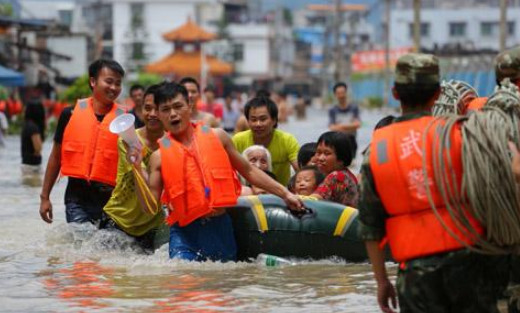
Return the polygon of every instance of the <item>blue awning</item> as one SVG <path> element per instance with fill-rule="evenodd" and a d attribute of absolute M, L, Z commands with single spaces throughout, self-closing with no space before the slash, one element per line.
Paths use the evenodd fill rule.
<path fill-rule="evenodd" d="M 21 86 L 25 85 L 25 79 L 24 75 L 20 73 L 2 66 L 0 66 L 0 85 L 1 85 L 9 87 L 17 86 Z"/>

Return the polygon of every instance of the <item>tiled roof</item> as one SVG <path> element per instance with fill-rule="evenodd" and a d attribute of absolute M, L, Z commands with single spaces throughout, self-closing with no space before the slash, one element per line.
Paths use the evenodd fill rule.
<path fill-rule="evenodd" d="M 200 51 L 190 52 L 191 53 L 183 52 L 175 52 L 154 63 L 149 64 L 146 68 L 147 72 L 165 75 L 170 74 L 174 74 L 177 76 L 199 76 L 201 72 L 201 56 Z M 220 76 L 232 73 L 233 69 L 231 64 L 222 61 L 212 56 L 206 56 L 206 62 L 208 66 L 208 74 L 215 76 Z"/>
<path fill-rule="evenodd" d="M 203 41 L 201 42 L 212 40 L 216 38 L 216 34 L 211 33 L 206 31 L 192 21 L 191 18 L 188 18 L 187 22 L 183 25 L 169 32 L 163 34 L 163 38 L 168 41 L 194 42 Z"/>

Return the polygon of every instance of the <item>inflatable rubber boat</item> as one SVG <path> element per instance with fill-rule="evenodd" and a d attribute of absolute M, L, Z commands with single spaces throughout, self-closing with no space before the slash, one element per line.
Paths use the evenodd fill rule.
<path fill-rule="evenodd" d="M 321 259 L 333 257 L 338 257 L 351 262 L 361 262 L 368 259 L 364 244 L 357 235 L 358 219 L 358 213 L 356 209 L 332 202 L 315 200 L 310 198 L 304 198 L 305 212 L 297 215 L 288 209 L 282 199 L 272 195 L 240 197 L 236 206 L 227 209 L 232 219 L 238 251 L 238 260 L 248 260 L 256 257 L 261 253 L 270 254 L 283 257 L 291 257 L 311 259 Z M 169 233 L 166 226 L 157 233 L 156 246 L 167 243 Z"/>

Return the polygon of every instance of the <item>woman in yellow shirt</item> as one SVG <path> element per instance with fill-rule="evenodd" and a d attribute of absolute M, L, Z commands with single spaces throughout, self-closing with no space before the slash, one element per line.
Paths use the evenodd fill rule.
<path fill-rule="evenodd" d="M 153 246 L 156 229 L 163 223 L 164 217 L 162 213 L 154 215 L 150 215 L 144 212 L 138 199 L 136 193 L 136 187 L 131 165 L 126 161 L 127 148 L 123 141 L 119 138 L 118 145 L 119 155 L 116 185 L 111 197 L 103 209 L 104 213 L 99 228 L 116 231 L 121 231 L 134 238 L 139 246 L 147 253 L 153 252 Z M 142 109 L 144 122 L 145 126 L 136 130 L 139 139 L 143 147 L 143 160 L 141 165 L 147 169 L 152 152 L 158 149 L 158 145 L 157 141 L 164 135 L 164 130 L 162 125 L 157 116 L 157 107 L 154 102 L 154 93 L 160 85 L 152 85 L 146 91 L 144 97 L 144 104 Z"/>

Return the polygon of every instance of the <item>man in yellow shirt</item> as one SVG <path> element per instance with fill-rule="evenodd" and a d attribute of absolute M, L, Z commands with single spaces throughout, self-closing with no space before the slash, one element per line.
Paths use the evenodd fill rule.
<path fill-rule="evenodd" d="M 272 158 L 272 162 L 273 172 L 281 184 L 287 186 L 290 178 L 290 167 L 292 166 L 296 172 L 298 169 L 297 157 L 299 149 L 299 145 L 295 137 L 288 133 L 276 129 L 278 122 L 278 109 L 275 103 L 269 98 L 267 94 L 259 94 L 248 102 L 245 107 L 244 112 L 251 129 L 235 134 L 232 139 L 237 150 L 241 153 L 250 146 L 255 145 L 261 145 L 267 148 L 271 154 Z"/>
<path fill-rule="evenodd" d="M 153 247 L 155 232 L 158 227 L 163 223 L 164 219 L 163 214 L 150 215 L 146 214 L 137 198 L 135 182 L 131 164 L 126 161 L 127 147 L 120 138 L 118 144 L 119 155 L 116 185 L 111 197 L 103 209 L 103 214 L 101 219 L 100 228 L 108 230 L 119 230 L 136 239 L 137 244 L 146 252 L 153 252 Z M 158 118 L 157 106 L 154 102 L 154 93 L 162 85 L 152 85 L 146 91 L 144 95 L 144 103 L 142 107 L 142 116 L 145 127 L 137 129 L 136 133 L 143 147 L 143 159 L 140 166 L 148 167 L 152 152 L 158 149 L 158 145 L 157 141 L 164 135 L 163 125 Z"/>

